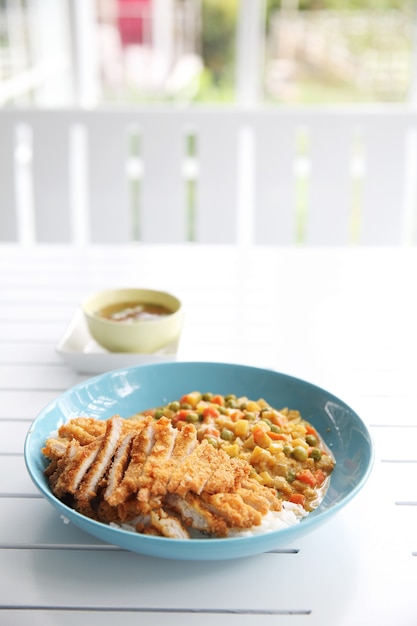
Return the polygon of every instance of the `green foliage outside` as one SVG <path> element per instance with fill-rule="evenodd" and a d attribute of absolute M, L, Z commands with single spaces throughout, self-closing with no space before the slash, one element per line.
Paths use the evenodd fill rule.
<path fill-rule="evenodd" d="M 414 6 L 414 0 L 298 0 L 298 8 L 301 10 L 387 10 L 393 9 L 400 10 L 411 10 Z M 285 0 L 267 0 L 267 11 L 282 8 L 283 4 L 285 7 Z"/>
<path fill-rule="evenodd" d="M 202 0 L 202 54 L 205 69 L 200 79 L 199 90 L 194 98 L 201 102 L 230 102 L 234 101 L 235 52 L 238 0 Z M 382 101 L 401 101 L 407 99 L 407 90 L 403 87 L 389 89 L 389 78 L 387 86 L 374 85 L 369 81 L 361 88 L 342 75 L 333 75 L 324 68 L 310 68 L 308 62 L 297 67 L 295 103 Z M 374 23 L 372 29 L 349 33 L 344 33 L 345 45 L 350 55 L 356 58 L 358 64 L 363 56 L 364 62 L 379 64 L 375 72 L 395 73 L 393 57 L 399 58 L 404 72 L 410 72 L 412 53 L 412 38 L 406 37 L 402 31 L 391 28 L 388 39 L 386 32 L 378 33 Z M 333 15 L 341 14 L 347 17 L 351 16 L 356 12 L 369 15 L 371 20 L 373 11 L 379 18 L 384 14 L 400 13 L 405 15 L 408 24 L 414 24 L 417 5 L 415 0 L 298 0 L 298 8 L 301 12 L 308 12 L 312 18 L 328 11 Z M 271 18 L 277 10 L 297 4 L 288 0 L 266 0 L 266 32 L 268 33 Z M 278 103 L 287 101 L 279 95 L 272 95 L 266 91 L 264 100 Z M 380 70 L 381 63 L 387 66 Z"/>
<path fill-rule="evenodd" d="M 205 70 L 201 78 L 199 94 L 196 99 L 206 101 L 228 101 L 233 99 L 236 29 L 238 4 L 238 0 L 202 0 L 202 20 L 201 49 Z"/>

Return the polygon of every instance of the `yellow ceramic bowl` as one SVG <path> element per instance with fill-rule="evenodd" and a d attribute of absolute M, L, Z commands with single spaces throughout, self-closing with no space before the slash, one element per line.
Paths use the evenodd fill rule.
<path fill-rule="evenodd" d="M 178 340 L 182 329 L 183 311 L 181 301 L 173 295 L 166 292 L 147 289 L 127 288 L 121 288 L 101 291 L 86 298 L 82 304 L 82 308 L 91 336 L 103 347 L 112 352 L 153 353 Z"/>

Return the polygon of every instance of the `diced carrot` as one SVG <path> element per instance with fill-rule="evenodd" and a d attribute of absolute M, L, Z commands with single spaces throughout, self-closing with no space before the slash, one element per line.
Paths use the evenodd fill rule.
<path fill-rule="evenodd" d="M 287 441 L 290 439 L 289 435 L 288 435 L 284 433 L 276 433 L 272 431 L 268 431 L 268 436 L 273 440 Z"/>
<path fill-rule="evenodd" d="M 307 424 L 305 425 L 306 431 L 306 435 L 312 435 L 316 437 L 317 439 L 318 435 L 317 432 L 315 428 L 309 424 Z"/>
<path fill-rule="evenodd" d="M 314 472 L 314 476 L 316 480 L 317 485 L 321 486 L 324 482 L 326 479 L 326 474 L 320 469 L 319 469 Z"/>
<path fill-rule="evenodd" d="M 229 410 L 229 417 L 233 420 L 231 421 L 236 421 L 243 418 L 244 416 L 244 412 L 239 409 L 232 409 L 234 410 Z"/>
<path fill-rule="evenodd" d="M 291 501 L 290 502 L 304 506 L 305 502 L 306 499 L 304 495 L 299 493 L 292 493 L 289 499 Z"/>
<path fill-rule="evenodd" d="M 219 417 L 220 413 L 218 409 L 214 406 L 213 405 L 209 405 L 203 409 L 203 417 L 207 419 L 208 418 L 215 418 Z"/>
<path fill-rule="evenodd" d="M 296 479 L 300 481 L 313 487 L 315 487 L 317 483 L 317 481 L 311 470 L 307 469 L 303 469 L 296 473 Z"/>
<path fill-rule="evenodd" d="M 197 405 L 199 401 L 201 401 L 202 397 L 201 393 L 197 391 L 194 391 L 184 395 L 180 400 L 181 405 L 182 404 L 188 404 L 192 407 L 195 408 Z"/>
<path fill-rule="evenodd" d="M 217 395 L 215 395 L 209 400 L 213 403 L 222 406 L 224 406 L 225 402 L 224 396 L 223 396 L 219 394 Z"/>
<path fill-rule="evenodd" d="M 268 448 L 271 443 L 271 439 L 269 436 L 269 430 L 268 433 L 264 431 L 264 429 L 258 426 L 253 428 L 252 432 L 253 438 L 256 444 L 261 447 L 264 448 Z"/>
<path fill-rule="evenodd" d="M 170 419 L 175 426 L 179 421 L 185 421 L 190 413 L 193 412 L 191 409 L 180 409 L 180 410 L 176 412 L 174 416 Z"/>

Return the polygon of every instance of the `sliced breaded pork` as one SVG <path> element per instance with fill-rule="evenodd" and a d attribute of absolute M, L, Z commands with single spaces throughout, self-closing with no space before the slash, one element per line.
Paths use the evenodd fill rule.
<path fill-rule="evenodd" d="M 123 502 L 133 493 L 137 493 L 139 486 L 139 481 L 146 460 L 151 451 L 154 444 L 155 422 L 150 418 L 138 423 L 139 432 L 134 436 L 131 447 L 130 460 L 123 478 L 118 486 L 107 500 L 113 507 Z"/>
<path fill-rule="evenodd" d="M 201 500 L 199 496 L 190 493 L 184 498 L 174 494 L 168 494 L 165 500 L 167 505 L 181 516 L 186 526 L 200 532 L 219 537 L 226 537 L 228 530 L 226 520 L 221 517 L 215 515 Z"/>
<path fill-rule="evenodd" d="M 189 539 L 189 534 L 179 519 L 172 515 L 170 515 L 163 509 L 151 510 L 150 517 L 151 523 L 154 529 L 156 529 L 160 534 L 162 536 L 179 539 Z"/>
<path fill-rule="evenodd" d="M 154 469 L 153 481 L 150 490 L 151 497 L 162 496 L 167 493 L 167 487 L 172 475 L 178 466 L 191 454 L 198 444 L 196 430 L 194 425 L 190 423 L 183 426 L 177 433 L 171 454 L 165 458 L 163 463 L 159 463 Z"/>
<path fill-rule="evenodd" d="M 125 420 L 117 415 L 95 426 L 86 418 L 79 418 L 65 425 L 59 438 L 53 437 L 46 442 L 43 452 L 51 464 L 45 471 L 52 489 L 56 496 L 63 499 L 69 494 L 71 505 L 79 512 L 106 523 L 128 524 L 141 533 L 180 538 L 188 538 L 190 529 L 218 537 L 224 537 L 233 532 L 259 525 L 267 512 L 280 510 L 280 503 L 273 491 L 250 478 L 250 465 L 245 461 L 229 457 L 225 451 L 215 448 L 206 439 L 199 443 L 195 426 L 187 423 L 177 430 L 166 416 L 157 421 L 150 415 L 137 420 Z"/>
<path fill-rule="evenodd" d="M 51 480 L 54 492 L 58 497 L 63 497 L 66 493 L 75 494 L 83 478 L 95 460 L 99 452 L 103 440 L 101 436 L 85 446 L 81 446 L 76 440 L 72 440 L 69 444 L 67 453 L 61 459 L 58 464 L 56 474 L 52 475 Z"/>
<path fill-rule="evenodd" d="M 95 440 L 97 436 L 104 435 L 106 428 L 106 422 L 92 418 L 80 417 L 79 418 L 75 418 L 64 424 L 59 429 L 59 437 L 70 439 L 75 439 L 82 445 L 86 445 Z"/>
<path fill-rule="evenodd" d="M 162 417 L 155 425 L 154 439 L 154 443 L 144 463 L 138 482 L 138 500 L 143 501 L 149 500 L 152 486 L 159 471 L 171 457 L 174 447 L 177 435 L 179 431 L 173 427 L 171 421 L 167 418 Z"/>
<path fill-rule="evenodd" d="M 123 423 L 124 419 L 117 415 L 106 421 L 106 431 L 99 451 L 94 461 L 79 486 L 78 495 L 78 499 L 83 500 L 89 500 L 97 495 L 97 486 L 107 471 L 117 448 L 121 437 Z"/>
<path fill-rule="evenodd" d="M 183 497 L 190 491 L 197 494 L 201 493 L 205 484 L 212 473 L 218 467 L 222 460 L 216 449 L 207 442 L 207 440 L 203 440 L 199 445 L 195 447 L 192 453 L 186 457 L 175 469 L 167 486 L 168 492 L 173 493 Z"/>
<path fill-rule="evenodd" d="M 123 438 L 113 459 L 113 461 L 108 474 L 107 485 L 104 494 L 104 498 L 106 501 L 110 501 L 117 488 L 119 487 L 130 459 L 130 454 L 132 442 L 135 435 L 134 432 L 130 432 Z"/>

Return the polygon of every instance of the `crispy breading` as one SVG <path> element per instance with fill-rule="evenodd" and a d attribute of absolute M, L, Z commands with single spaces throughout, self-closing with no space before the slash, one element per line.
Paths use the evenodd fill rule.
<path fill-rule="evenodd" d="M 251 528 L 249 527 L 260 525 L 262 521 L 262 514 L 251 506 L 245 503 L 239 493 L 233 492 L 231 493 L 202 494 L 202 502 L 208 506 L 209 510 L 218 516 L 224 518 L 228 527 L 237 528 Z"/>
<path fill-rule="evenodd" d="M 177 435 L 175 441 L 174 446 L 169 457 L 166 458 L 164 462 L 155 467 L 153 471 L 153 482 L 150 489 L 150 493 L 151 497 L 167 494 L 167 486 L 175 469 L 194 449 L 198 444 L 195 426 L 191 424 L 185 424 L 183 428 L 177 431 Z"/>
<path fill-rule="evenodd" d="M 194 494 L 190 493 L 184 498 L 174 494 L 168 494 L 166 498 L 167 505 L 179 514 L 184 521 L 185 525 L 198 531 L 219 537 L 226 537 L 228 529 L 227 524 L 224 518 L 217 516 L 204 505 L 200 498 Z"/>
<path fill-rule="evenodd" d="M 247 462 L 237 458 L 230 458 L 223 450 L 219 449 L 218 451 L 221 456 L 221 462 L 219 465 L 210 476 L 204 486 L 204 491 L 207 493 L 216 493 L 220 491 L 227 492 L 233 491 L 235 489 L 249 476 L 250 468 Z"/>
<path fill-rule="evenodd" d="M 52 437 L 47 440 L 44 448 L 42 448 L 42 453 L 47 457 L 52 460 L 57 460 L 61 458 L 65 453 L 67 449 L 68 444 L 68 440 L 62 438 L 58 438 Z"/>
<path fill-rule="evenodd" d="M 246 497 L 249 497 L 249 491 L 253 493 L 257 496 L 261 497 L 267 501 L 269 506 L 269 509 L 273 511 L 282 511 L 282 500 L 276 497 L 275 492 L 269 488 L 257 482 L 258 480 L 250 479 L 248 480 L 243 480 L 241 485 L 241 489 L 246 491 L 247 493 Z"/>
<path fill-rule="evenodd" d="M 92 418 L 82 417 L 75 418 L 64 424 L 59 428 L 59 436 L 62 438 L 71 439 L 75 439 L 82 445 L 86 445 L 95 440 L 97 436 L 104 435 L 106 428 L 106 422 Z"/>
<path fill-rule="evenodd" d="M 180 520 L 172 515 L 170 515 L 163 509 L 154 509 L 150 514 L 152 526 L 163 536 L 179 539 L 189 539 L 189 533 L 184 527 Z"/>
<path fill-rule="evenodd" d="M 212 473 L 218 467 L 222 460 L 221 456 L 218 451 L 205 440 L 198 445 L 188 457 L 186 457 L 173 473 L 167 487 L 168 492 L 176 494 L 183 497 L 190 491 L 197 494 L 201 493 L 205 484 Z"/>
<path fill-rule="evenodd" d="M 107 483 L 104 495 L 104 500 L 108 501 L 110 498 L 110 502 L 115 491 L 121 483 L 128 463 L 130 458 L 130 453 L 133 437 L 134 439 L 135 432 L 130 432 L 123 438 L 115 455 L 107 477 Z"/>
<path fill-rule="evenodd" d="M 138 499 L 142 501 L 149 498 L 155 475 L 158 473 L 158 468 L 163 467 L 165 463 L 171 456 L 175 443 L 178 430 L 172 427 L 171 421 L 166 418 L 162 418 L 155 424 L 154 439 L 154 443 L 152 449 L 148 455 L 141 472 L 138 482 Z"/>
<path fill-rule="evenodd" d="M 97 495 L 96 492 L 97 486 L 107 470 L 115 453 L 121 436 L 123 421 L 120 416 L 114 416 L 106 421 L 106 432 L 104 437 L 98 454 L 90 468 L 87 474 L 80 483 L 78 491 L 78 499 L 89 500 Z"/>
<path fill-rule="evenodd" d="M 125 420 L 118 415 L 94 425 L 89 418 L 78 418 L 59 429 L 59 437 L 51 437 L 42 449 L 43 453 L 51 461 L 45 472 L 55 496 L 64 499 L 69 495 L 73 507 L 82 514 L 106 523 L 129 524 L 139 532 L 177 538 L 189 538 L 189 529 L 224 538 L 231 530 L 246 529 L 261 523 L 263 516 L 270 511 L 280 510 L 280 503 L 273 491 L 249 478 L 250 466 L 247 461 L 229 457 L 227 453 L 210 445 L 207 440 L 198 441 L 196 427 L 190 423 L 183 424 L 181 429 L 176 429 L 166 416 L 157 421 L 150 415 L 134 420 Z"/>
<path fill-rule="evenodd" d="M 139 431 L 134 437 L 131 449 L 130 460 L 123 478 L 119 486 L 114 491 L 112 495 L 108 498 L 108 502 L 114 506 L 124 502 L 132 493 L 136 493 L 139 487 L 139 478 L 142 473 L 144 464 L 152 448 L 154 440 L 154 434 L 155 424 L 151 418 L 137 424 Z"/>
<path fill-rule="evenodd" d="M 118 504 L 116 508 L 118 517 L 120 522 L 125 523 L 130 523 L 137 518 L 149 515 L 150 510 L 147 506 L 143 506 L 138 500 L 135 493 L 133 496 L 128 497 L 123 501 Z M 159 506 L 161 506 L 161 502 L 159 502 Z"/>
<path fill-rule="evenodd" d="M 53 489 L 55 494 L 60 498 L 66 493 L 75 494 L 83 478 L 95 460 L 99 452 L 103 439 L 99 437 L 86 446 L 82 446 L 75 440 L 71 441 L 68 447 L 68 454 L 64 455 L 58 464 L 59 475 Z M 52 480 L 55 480 L 53 475 Z"/>

